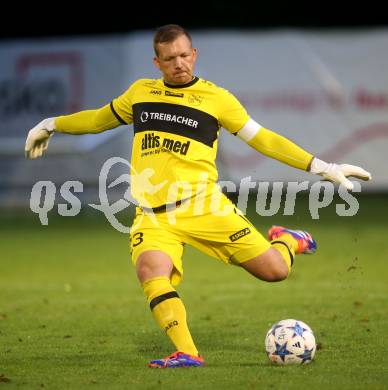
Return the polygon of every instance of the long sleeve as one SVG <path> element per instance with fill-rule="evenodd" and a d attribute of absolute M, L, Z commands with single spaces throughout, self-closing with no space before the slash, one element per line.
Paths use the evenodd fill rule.
<path fill-rule="evenodd" d="M 249 145 L 261 153 L 291 166 L 302 170 L 309 171 L 312 160 L 314 156 L 297 145 L 288 139 L 270 130 L 263 127 L 250 118 L 243 128 L 236 134 Z"/>
<path fill-rule="evenodd" d="M 55 119 L 55 131 L 58 132 L 77 135 L 78 134 L 98 133 L 118 127 L 122 124 L 111 109 L 111 105 L 107 104 L 101 108 L 93 110 L 87 110 L 68 115 L 60 116 Z"/>

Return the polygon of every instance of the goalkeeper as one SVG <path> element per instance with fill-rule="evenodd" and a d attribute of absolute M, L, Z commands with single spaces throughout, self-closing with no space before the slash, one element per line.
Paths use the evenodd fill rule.
<path fill-rule="evenodd" d="M 32 159 L 40 157 L 47 148 L 50 137 L 56 132 L 72 134 L 98 133 L 126 124 L 133 124 L 134 132 L 131 161 L 131 168 L 135 173 L 152 172 L 146 189 L 140 187 L 141 181 L 132 181 L 131 194 L 139 201 L 131 235 L 131 253 L 138 277 L 156 321 L 174 344 L 176 351 L 167 357 L 150 361 L 149 366 L 158 368 L 202 366 L 205 360 L 199 353 L 188 328 L 185 307 L 174 287 L 180 283 L 183 274 L 182 259 L 185 244 L 189 244 L 218 259 L 241 267 L 255 277 L 268 282 L 275 282 L 287 278 L 293 264 L 295 254 L 316 252 L 316 242 L 308 232 L 272 226 L 266 239 L 220 191 L 216 184 L 218 178 L 215 163 L 220 127 L 224 128 L 261 153 L 296 168 L 320 175 L 351 190 L 354 184 L 346 177 L 352 176 L 365 180 L 371 179 L 371 175 L 360 167 L 325 163 L 282 136 L 265 128 L 250 117 L 242 105 L 232 94 L 208 81 L 193 75 L 197 52 L 187 31 L 178 25 L 166 25 L 158 29 L 154 35 L 155 65 L 161 72 L 162 79 L 138 79 L 121 95 L 99 109 L 82 111 L 74 114 L 45 119 L 28 132 L 25 149 L 26 157 Z M 214 196 L 218 197 L 218 212 L 214 212 Z M 201 209 L 193 199 L 201 198 Z M 171 223 L 170 215 L 175 212 L 175 223 Z M 178 186 L 184 182 L 187 186 Z"/>

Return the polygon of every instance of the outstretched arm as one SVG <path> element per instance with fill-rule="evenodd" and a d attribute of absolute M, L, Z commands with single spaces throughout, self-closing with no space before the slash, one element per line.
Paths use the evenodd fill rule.
<path fill-rule="evenodd" d="M 308 171 L 311 163 L 313 159 L 313 155 L 309 153 L 288 139 L 274 132 L 263 127 L 252 119 L 249 119 L 243 127 L 237 134 L 237 136 L 245 141 L 245 142 L 256 150 L 265 155 L 287 164 L 293 167 Z"/>
<path fill-rule="evenodd" d="M 112 105 L 108 104 L 99 109 L 82 111 L 73 114 L 51 118 L 46 118 L 29 131 L 25 146 L 25 154 L 27 158 L 34 159 L 42 156 L 48 145 L 50 137 L 56 132 L 78 135 L 80 134 L 99 133 L 117 127 L 123 123 L 113 109 Z"/>
<path fill-rule="evenodd" d="M 356 166 L 345 164 L 340 165 L 331 163 L 330 164 L 318 159 L 288 139 L 265 128 L 250 118 L 240 131 L 236 134 L 252 147 L 263 154 L 273 158 L 294 167 L 320 175 L 326 179 L 336 183 L 343 184 L 347 189 L 352 190 L 354 185 L 346 178 L 352 176 L 364 180 L 371 180 L 371 174 L 363 169 Z"/>

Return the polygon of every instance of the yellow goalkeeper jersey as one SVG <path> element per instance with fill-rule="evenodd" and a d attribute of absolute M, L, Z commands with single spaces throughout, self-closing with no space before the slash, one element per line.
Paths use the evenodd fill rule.
<path fill-rule="evenodd" d="M 191 82 L 181 86 L 172 86 L 160 79 L 141 79 L 132 84 L 127 91 L 111 102 L 111 109 L 119 121 L 124 124 L 133 124 L 134 134 L 131 162 L 131 187 L 132 195 L 142 206 L 154 208 L 193 196 L 200 191 L 211 191 L 218 178 L 215 161 L 217 152 L 219 131 L 221 126 L 235 135 L 245 124 L 250 119 L 245 109 L 231 93 L 206 80 L 196 77 Z"/>

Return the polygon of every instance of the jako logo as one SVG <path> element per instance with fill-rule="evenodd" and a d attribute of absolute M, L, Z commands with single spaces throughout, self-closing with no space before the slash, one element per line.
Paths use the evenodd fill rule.
<path fill-rule="evenodd" d="M 233 234 L 229 237 L 232 242 L 236 241 L 241 238 L 250 233 L 251 232 L 249 228 L 245 228 Z"/>
<path fill-rule="evenodd" d="M 171 322 L 166 326 L 165 325 L 165 330 L 166 332 L 171 328 L 178 325 L 178 321 L 175 320 Z"/>
<path fill-rule="evenodd" d="M 141 114 L 140 118 L 143 123 L 148 121 L 149 114 L 148 113 L 148 112 L 143 111 Z"/>

